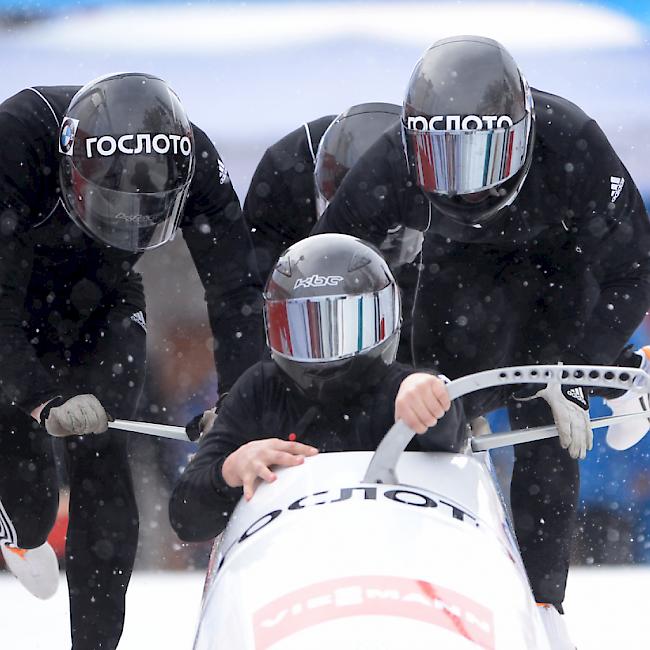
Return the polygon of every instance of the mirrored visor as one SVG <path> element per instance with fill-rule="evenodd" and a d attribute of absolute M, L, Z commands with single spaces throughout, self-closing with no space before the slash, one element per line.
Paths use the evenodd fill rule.
<path fill-rule="evenodd" d="M 399 291 L 393 284 L 377 292 L 350 296 L 330 296 L 290 299 L 285 301 L 266 300 L 264 311 L 268 345 L 274 352 L 296 361 L 315 362 L 340 360 L 376 346 L 388 338 L 399 329 L 401 318 Z"/>
<path fill-rule="evenodd" d="M 446 195 L 467 194 L 492 188 L 515 175 L 524 164 L 531 130 L 532 115 L 528 112 L 525 117 L 511 126 L 484 130 L 415 130 L 403 127 L 409 153 L 416 172 L 417 183 L 425 191 Z"/>

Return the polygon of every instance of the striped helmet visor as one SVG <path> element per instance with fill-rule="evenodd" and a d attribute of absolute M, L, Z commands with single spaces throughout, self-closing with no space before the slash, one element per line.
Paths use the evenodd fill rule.
<path fill-rule="evenodd" d="M 510 126 L 489 129 L 461 130 L 410 129 L 403 125 L 406 148 L 415 167 L 417 184 L 425 191 L 451 196 L 479 192 L 496 186 L 515 175 L 524 166 L 533 118 L 530 111 L 522 119 Z"/>
<path fill-rule="evenodd" d="M 264 312 L 267 342 L 272 351 L 293 360 L 307 362 L 320 362 L 340 360 L 375 347 L 387 339 L 401 327 L 401 311 L 399 289 L 391 284 L 377 292 L 355 295 L 328 296 L 290 299 L 285 301 L 265 300 Z"/>

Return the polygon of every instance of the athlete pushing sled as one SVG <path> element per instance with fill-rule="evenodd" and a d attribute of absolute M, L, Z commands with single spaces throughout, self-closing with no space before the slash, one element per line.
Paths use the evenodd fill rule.
<path fill-rule="evenodd" d="M 397 286 L 384 260 L 372 246 L 346 235 L 328 234 L 306 239 L 289 248 L 278 261 L 265 290 L 265 313 L 267 337 L 273 360 L 256 364 L 243 375 L 224 402 L 215 426 L 201 441 L 199 449 L 174 490 L 170 506 L 171 523 L 181 538 L 190 542 L 211 539 L 223 531 L 242 493 L 249 502 L 258 480 L 275 483 L 277 475 L 272 466 L 297 466 L 320 452 L 367 451 L 376 449 L 384 432 L 400 419 L 418 435 L 409 446 L 408 450 L 462 452 L 469 432 L 461 401 L 450 402 L 444 379 L 429 371 L 417 371 L 394 361 L 401 319 Z M 555 649 L 572 647 L 556 608 L 539 608 Z M 507 521 L 500 510 L 491 486 L 490 511 L 494 523 Z M 509 538 L 508 547 L 527 584 L 515 543 Z M 456 481 L 465 482 L 465 474 L 454 474 Z M 234 526 L 242 536 L 241 517 Z M 533 601 L 527 586 L 527 601 Z M 268 553 L 278 550 L 274 543 Z M 330 463 L 322 458 L 317 464 Z"/>

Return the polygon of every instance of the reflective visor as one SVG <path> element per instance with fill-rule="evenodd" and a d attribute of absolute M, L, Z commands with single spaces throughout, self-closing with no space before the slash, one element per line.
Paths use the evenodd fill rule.
<path fill-rule="evenodd" d="M 71 169 L 71 181 L 64 191 L 64 201 L 73 220 L 90 235 L 111 246 L 130 251 L 142 251 L 154 248 L 168 242 L 173 236 L 181 218 L 190 183 L 190 180 L 176 189 L 154 193 L 121 192 L 96 185 L 81 175 L 74 165 Z"/>
<path fill-rule="evenodd" d="M 399 290 L 392 284 L 377 292 L 350 296 L 330 296 L 290 299 L 285 301 L 266 300 L 264 311 L 268 345 L 274 352 L 296 361 L 313 362 L 340 360 L 376 346 L 385 340 L 400 328 L 400 305 Z"/>
<path fill-rule="evenodd" d="M 514 176 L 524 164 L 531 130 L 532 115 L 528 113 L 520 121 L 509 127 L 481 130 L 414 130 L 403 127 L 408 151 L 416 172 L 417 183 L 425 191 L 446 195 L 467 194 L 481 191 L 495 186 Z"/>

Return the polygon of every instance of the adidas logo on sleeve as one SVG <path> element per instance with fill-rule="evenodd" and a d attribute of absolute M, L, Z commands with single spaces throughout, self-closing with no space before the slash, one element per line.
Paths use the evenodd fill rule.
<path fill-rule="evenodd" d="M 565 395 L 569 400 L 578 405 L 584 408 L 588 407 L 587 406 L 587 401 L 584 395 L 583 389 L 579 387 L 573 387 L 565 390 Z"/>
<path fill-rule="evenodd" d="M 614 203 L 620 195 L 625 183 L 625 179 L 621 177 L 612 176 L 610 177 L 611 197 L 611 202 Z"/>
<path fill-rule="evenodd" d="M 146 323 L 144 314 L 141 310 L 131 315 L 130 320 L 140 325 L 146 334 L 147 330 Z"/>
<path fill-rule="evenodd" d="M 225 165 L 221 159 L 218 159 L 219 183 L 223 185 L 229 183 L 230 183 L 230 178 L 227 170 Z"/>

